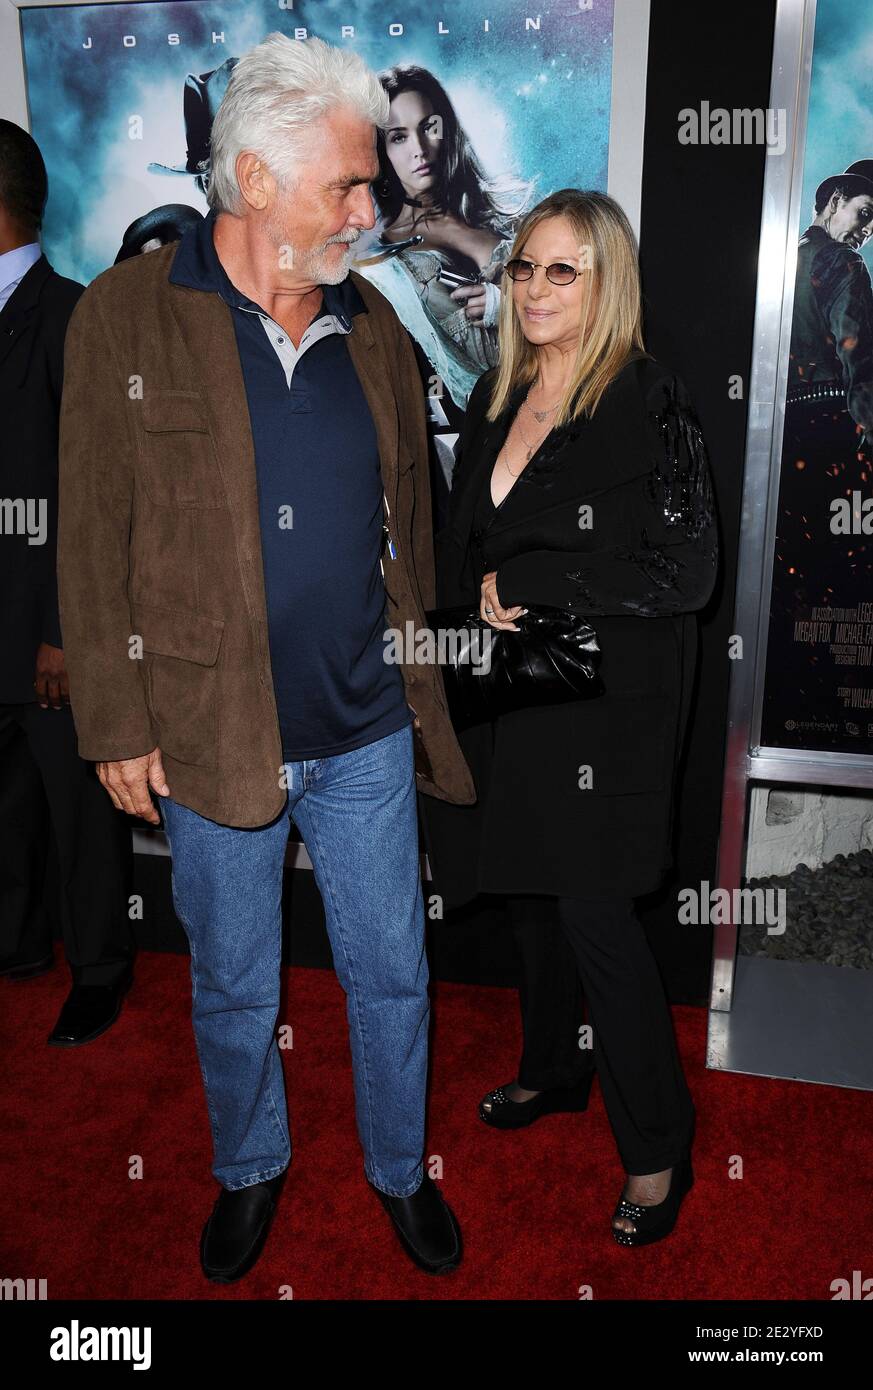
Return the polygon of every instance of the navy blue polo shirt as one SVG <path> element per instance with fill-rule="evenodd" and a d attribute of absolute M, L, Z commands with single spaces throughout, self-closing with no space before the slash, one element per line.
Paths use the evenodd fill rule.
<path fill-rule="evenodd" d="M 383 515 L 383 491 L 376 428 L 346 343 L 355 315 L 368 311 L 350 276 L 337 286 L 322 285 L 323 301 L 296 350 L 282 327 L 231 283 L 216 253 L 212 232 L 216 213 L 211 213 L 182 237 L 169 277 L 171 282 L 220 295 L 231 309 L 246 391 L 255 453 L 271 664 L 285 761 L 309 759 L 351 751 L 399 730 L 413 720 L 399 666 L 385 662 L 386 596 L 380 568 Z"/>

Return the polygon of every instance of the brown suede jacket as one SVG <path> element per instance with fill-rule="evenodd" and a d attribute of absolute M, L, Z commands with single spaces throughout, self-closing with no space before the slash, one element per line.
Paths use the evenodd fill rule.
<path fill-rule="evenodd" d="M 283 757 L 270 666 L 253 441 L 231 310 L 219 297 L 168 282 L 178 242 L 107 269 L 88 287 L 75 308 L 66 338 L 59 449 L 60 488 L 58 566 L 61 625 L 80 755 L 87 760 L 112 761 L 140 756 L 159 746 L 172 798 L 210 819 L 239 828 L 263 825 L 280 813 L 287 797 L 281 783 Z M 369 312 L 356 314 L 347 344 L 376 426 L 396 559 L 384 558 L 389 627 L 422 629 L 434 599 L 431 507 L 426 422 L 420 377 L 411 343 L 389 302 L 365 278 L 351 272 Z M 401 666 L 408 701 L 417 712 L 422 730 L 415 735 L 417 789 L 441 800 L 465 805 L 475 800 L 475 787 L 449 718 L 439 666 L 408 661 Z"/>

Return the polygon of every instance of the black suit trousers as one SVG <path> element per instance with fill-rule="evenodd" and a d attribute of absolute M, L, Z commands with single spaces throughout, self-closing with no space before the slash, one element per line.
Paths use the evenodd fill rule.
<path fill-rule="evenodd" d="M 660 974 L 631 897 L 589 899 L 527 895 L 508 897 L 507 907 L 521 951 L 520 999 L 524 1042 L 517 1083 L 530 1091 L 582 1084 L 594 1066 L 622 1164 L 629 1175 L 651 1174 L 674 1166 L 691 1146 L 696 1114 L 678 1056 L 671 1015 Z M 593 1052 L 579 1047 L 584 1003 L 593 1035 Z"/>
<path fill-rule="evenodd" d="M 0 957 L 26 965 L 47 955 L 52 947 L 53 914 L 47 910 L 44 889 L 50 836 L 54 834 L 60 873 L 60 919 L 64 947 L 74 984 L 101 985 L 114 983 L 129 969 L 135 954 L 135 942 L 128 913 L 132 873 L 131 827 L 124 814 L 115 810 L 92 765 L 79 758 L 70 708 L 42 709 L 35 702 L 16 705 L 0 704 Z"/>

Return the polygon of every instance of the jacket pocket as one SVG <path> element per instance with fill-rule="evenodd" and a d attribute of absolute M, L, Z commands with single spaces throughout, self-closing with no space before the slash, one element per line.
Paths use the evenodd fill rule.
<path fill-rule="evenodd" d="M 143 441 L 142 446 L 143 483 L 150 500 L 157 505 L 181 508 L 222 508 L 227 504 L 202 397 L 198 393 L 175 391 L 148 391 L 142 402 Z"/>
<path fill-rule="evenodd" d="M 402 474 L 413 468 L 414 464 L 414 459 L 410 450 L 403 439 L 401 438 L 398 445 L 398 473 Z"/>
<path fill-rule="evenodd" d="M 132 620 L 136 634 L 142 638 L 146 699 L 161 750 L 182 763 L 215 768 L 218 754 L 219 728 L 218 693 L 218 662 L 225 621 L 196 614 L 172 611 L 138 603 L 132 605 Z"/>

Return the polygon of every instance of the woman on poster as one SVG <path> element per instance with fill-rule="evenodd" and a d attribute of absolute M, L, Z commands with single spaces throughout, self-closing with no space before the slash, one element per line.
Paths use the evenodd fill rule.
<path fill-rule="evenodd" d="M 387 130 L 378 132 L 380 175 L 373 188 L 379 218 L 372 238 L 363 239 L 355 269 L 380 287 L 461 410 L 479 376 L 497 361 L 497 316 L 501 295 L 499 284 L 517 218 L 529 197 L 532 186 L 509 176 L 487 180 L 446 91 L 434 75 L 425 68 L 412 64 L 393 67 L 379 77 L 392 102 Z"/>

